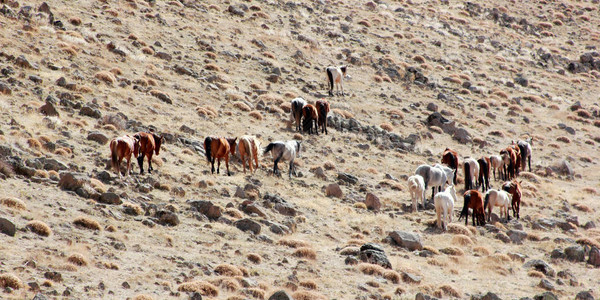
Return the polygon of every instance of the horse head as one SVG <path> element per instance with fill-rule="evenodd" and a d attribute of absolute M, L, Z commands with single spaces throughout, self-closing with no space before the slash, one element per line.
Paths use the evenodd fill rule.
<path fill-rule="evenodd" d="M 230 146 L 230 154 L 235 156 L 236 146 L 237 137 L 233 138 L 226 138 L 226 139 Z"/>
<path fill-rule="evenodd" d="M 347 75 L 347 66 L 345 65 L 343 65 L 339 67 L 342 72 L 343 76 L 346 77 Z"/>
<path fill-rule="evenodd" d="M 296 141 L 296 154 L 299 158 L 300 157 L 301 145 L 301 141 Z"/>
<path fill-rule="evenodd" d="M 152 133 L 153 139 L 154 137 L 155 145 L 155 154 L 158 155 L 159 155 L 161 146 L 164 141 L 164 136 L 160 136 L 154 133 Z"/>
<path fill-rule="evenodd" d="M 133 152 L 134 156 L 137 157 L 139 156 L 140 148 L 140 143 L 139 136 L 135 136 L 131 137 L 134 143 L 132 144 L 134 145 Z"/>

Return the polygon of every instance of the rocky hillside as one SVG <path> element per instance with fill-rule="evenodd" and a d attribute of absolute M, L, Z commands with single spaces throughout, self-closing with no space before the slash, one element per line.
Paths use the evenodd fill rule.
<path fill-rule="evenodd" d="M 0 0 L 0 289 L 0 299 L 104 298 L 127 299 L 404 299 L 454 298 L 489 299 L 594 299 L 600 297 L 600 231 L 598 227 L 600 169 L 597 162 L 600 139 L 600 55 L 597 49 L 600 38 L 598 1 L 489 1 L 482 3 L 455 1 L 226 1 L 84 0 L 78 1 Z M 458 151 L 460 159 L 497 154 L 514 140 L 533 137 L 532 171 L 522 171 L 518 179 L 523 187 L 521 218 L 508 221 L 495 215 L 486 226 L 466 226 L 456 217 L 463 205 L 463 170 L 459 168 L 458 201 L 447 233 L 435 227 L 435 213 L 431 202 L 413 213 L 405 181 L 420 164 L 438 162 L 446 146 Z M 298 177 L 273 176 L 271 155 L 261 157 L 258 172 L 244 174 L 239 158 L 230 160 L 231 176 L 210 173 L 203 146 L 205 136 L 236 136 L 255 134 L 264 148 L 270 141 L 302 139 L 302 150 L 295 162 Z M 134 174 L 121 180 L 110 167 L 109 141 L 115 137 L 152 129 L 166 138 L 159 155 L 153 157 L 154 172 L 141 175 L 137 162 L 132 162 Z M 301 97 L 312 103 L 321 98 L 330 102 L 329 134 L 311 135 L 296 133 L 289 117 L 291 99 Z M 350 77 L 344 80 L 345 96 L 328 96 L 325 66 L 347 64 Z M 493 189 L 504 182 L 492 179 Z"/>

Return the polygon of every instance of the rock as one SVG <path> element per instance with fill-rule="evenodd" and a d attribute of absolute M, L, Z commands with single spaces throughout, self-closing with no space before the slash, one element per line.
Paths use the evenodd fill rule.
<path fill-rule="evenodd" d="M 172 60 L 172 56 L 170 54 L 163 52 L 156 52 L 155 56 L 161 59 L 165 60 L 170 61 Z"/>
<path fill-rule="evenodd" d="M 59 116 L 59 113 L 55 107 L 54 104 L 48 101 L 46 101 L 46 103 L 42 106 L 39 109 L 40 113 L 47 116 Z"/>
<path fill-rule="evenodd" d="M 88 176 L 82 173 L 68 172 L 60 172 L 60 180 L 58 184 L 59 187 L 65 190 L 75 191 L 80 188 L 89 183 L 89 179 Z"/>
<path fill-rule="evenodd" d="M 55 83 L 57 86 L 64 87 L 67 85 L 67 81 L 66 81 L 65 77 L 60 77 Z"/>
<path fill-rule="evenodd" d="M 279 235 L 291 233 L 290 229 L 288 226 L 280 224 L 274 222 L 266 221 L 266 225 L 269 226 L 270 231 L 276 234 L 281 234 Z"/>
<path fill-rule="evenodd" d="M 354 184 L 358 183 L 358 179 L 356 176 L 346 173 L 341 172 L 339 173 L 338 174 L 338 180 L 339 180 L 346 183 L 354 185 Z"/>
<path fill-rule="evenodd" d="M 554 293 L 550 292 L 545 292 L 545 293 L 538 295 L 534 296 L 534 300 L 558 300 L 558 298 Z"/>
<path fill-rule="evenodd" d="M 471 135 L 466 129 L 462 128 L 457 128 L 455 132 L 452 137 L 453 137 L 453 139 L 458 141 L 458 142 L 462 144 L 466 144 L 472 142 L 472 137 Z"/>
<path fill-rule="evenodd" d="M 343 192 L 340 187 L 337 183 L 332 183 L 327 186 L 325 192 L 326 196 L 330 197 L 343 198 Z"/>
<path fill-rule="evenodd" d="M 376 244 L 368 243 L 361 246 L 359 251 L 359 256 L 361 261 L 373 264 L 376 264 L 388 269 L 392 268 L 391 264 L 388 259 L 382 247 Z"/>
<path fill-rule="evenodd" d="M 409 273 L 405 272 L 401 272 L 403 273 L 401 274 L 403 282 L 413 284 L 418 284 L 421 282 L 422 278 L 423 277 L 419 276 Z"/>
<path fill-rule="evenodd" d="M 255 214 L 261 217 L 266 217 L 266 214 L 257 206 L 251 201 L 245 201 L 239 206 L 240 210 L 250 215 Z"/>
<path fill-rule="evenodd" d="M 439 108 L 438 105 L 432 102 L 431 102 L 429 103 L 428 103 L 426 108 L 428 108 L 426 109 L 433 112 L 437 112 Z"/>
<path fill-rule="evenodd" d="M 273 209 L 280 213 L 281 214 L 287 216 L 296 216 L 298 213 L 296 209 L 290 204 L 286 202 L 287 203 L 278 203 L 274 205 Z"/>
<path fill-rule="evenodd" d="M 527 79 L 520 74 L 514 79 L 514 82 L 524 87 L 527 87 L 528 85 L 528 79 Z"/>
<path fill-rule="evenodd" d="M 347 265 L 354 265 L 358 264 L 358 259 L 357 261 L 356 257 L 351 256 L 347 256 L 344 262 Z"/>
<path fill-rule="evenodd" d="M 35 159 L 41 164 L 43 169 L 46 170 L 60 171 L 67 170 L 68 166 L 64 163 L 53 158 L 49 158 L 42 157 Z"/>
<path fill-rule="evenodd" d="M 524 268 L 531 269 L 529 268 L 534 269 L 543 273 L 548 276 L 553 277 L 555 276 L 555 271 L 549 264 L 542 260 L 538 259 L 534 259 L 529 261 L 523 265 Z"/>
<path fill-rule="evenodd" d="M 201 300 L 203 299 L 201 294 L 198 292 L 194 292 L 189 295 L 189 300 Z"/>
<path fill-rule="evenodd" d="M 587 263 L 590 264 L 595 267 L 600 267 L 600 251 L 598 248 L 594 247 L 592 247 L 589 253 L 589 257 Z"/>
<path fill-rule="evenodd" d="M 485 295 L 477 297 L 472 295 L 471 300 L 501 300 L 501 298 L 494 293 L 493 292 L 489 292 L 485 294 Z"/>
<path fill-rule="evenodd" d="M 207 217 L 211 220 L 215 220 L 219 219 L 222 215 L 222 208 L 219 206 L 215 205 L 210 201 L 202 200 L 198 200 L 200 201 L 191 201 L 189 204 L 196 210 Z"/>
<path fill-rule="evenodd" d="M 551 167 L 552 171 L 561 175 L 572 177 L 575 174 L 571 165 L 568 161 L 564 159 L 556 163 Z"/>
<path fill-rule="evenodd" d="M 32 300 L 47 300 L 47 298 L 42 294 L 38 292 L 34 297 Z"/>
<path fill-rule="evenodd" d="M 240 17 L 244 17 L 245 13 L 243 9 L 240 5 L 230 5 L 227 11 L 232 14 Z"/>
<path fill-rule="evenodd" d="M 550 256 L 551 258 L 556 259 L 560 259 L 565 258 L 565 254 L 563 250 L 561 249 L 555 249 L 551 252 Z"/>
<path fill-rule="evenodd" d="M 275 74 L 271 74 L 266 77 L 266 80 L 272 83 L 276 83 L 279 82 L 280 76 L 279 76 Z"/>
<path fill-rule="evenodd" d="M 101 112 L 97 109 L 91 107 L 87 105 L 84 105 L 80 110 L 79 114 L 82 115 L 91 117 L 97 119 L 101 118 L 102 116 Z"/>
<path fill-rule="evenodd" d="M 12 94 L 12 90 L 11 89 L 8 85 L 3 82 L 0 82 L 0 94 L 10 95 Z"/>
<path fill-rule="evenodd" d="M 584 229 L 588 230 L 594 228 L 596 228 L 596 226 L 594 222 L 595 221 L 590 221 L 586 222 L 583 226 Z"/>
<path fill-rule="evenodd" d="M 48 271 L 44 273 L 44 277 L 51 280 L 55 282 L 60 282 L 64 279 L 62 279 L 62 274 L 58 272 L 54 271 Z"/>
<path fill-rule="evenodd" d="M 15 62 L 15 66 L 16 65 L 23 68 L 34 68 L 32 64 L 26 59 L 24 55 L 20 55 L 20 56 L 16 58 Z"/>
<path fill-rule="evenodd" d="M 510 237 L 503 232 L 498 232 L 495 236 L 496 239 L 500 240 L 505 243 L 508 243 L 512 241 Z"/>
<path fill-rule="evenodd" d="M 591 292 L 589 291 L 581 291 L 576 295 L 575 300 L 595 300 L 595 299 Z"/>
<path fill-rule="evenodd" d="M 13 222 L 5 218 L 1 218 L 0 216 L 0 232 L 9 236 L 14 237 L 16 233 L 16 227 Z"/>
<path fill-rule="evenodd" d="M 434 298 L 428 295 L 424 294 L 421 292 L 420 292 L 415 295 L 415 300 L 433 300 L 438 298 Z"/>
<path fill-rule="evenodd" d="M 293 299 L 286 291 L 282 290 L 280 290 L 271 295 L 268 299 L 269 300 L 293 300 Z"/>
<path fill-rule="evenodd" d="M 326 180 L 326 175 L 323 168 L 319 166 L 313 170 L 311 170 L 315 175 L 315 177 Z"/>
<path fill-rule="evenodd" d="M 381 202 L 377 196 L 372 193 L 367 193 L 365 203 L 368 209 L 378 211 L 381 209 Z"/>
<path fill-rule="evenodd" d="M 256 235 L 260 234 L 261 230 L 261 225 L 257 222 L 253 220 L 248 218 L 245 218 L 234 222 L 233 225 L 237 228 L 243 231 L 250 231 Z"/>
<path fill-rule="evenodd" d="M 115 205 L 121 205 L 123 201 L 119 198 L 121 197 L 115 193 L 110 192 L 106 192 L 106 193 L 101 194 L 98 200 L 98 202 L 106 204 Z"/>
<path fill-rule="evenodd" d="M 160 224 L 164 226 L 175 226 L 179 224 L 180 222 L 178 216 L 173 212 L 165 210 L 161 210 L 156 212 L 156 216 L 158 219 Z"/>
<path fill-rule="evenodd" d="M 575 246 L 571 246 L 564 249 L 565 258 L 571 261 L 577 262 L 581 262 L 585 260 L 585 252 L 583 247 L 579 245 L 573 245 Z"/>
<path fill-rule="evenodd" d="M 102 145 L 104 145 L 108 143 L 109 139 L 107 136 L 100 132 L 95 131 L 88 133 L 87 140 L 89 140 L 94 141 Z"/>
<path fill-rule="evenodd" d="M 537 285 L 542 288 L 550 291 L 555 289 L 554 286 L 549 280 L 545 279 L 541 279 L 540 283 Z"/>
<path fill-rule="evenodd" d="M 522 241 L 527 237 L 527 233 L 523 231 L 519 230 L 509 230 L 507 233 L 507 234 L 512 242 L 516 244 L 522 244 Z"/>
<path fill-rule="evenodd" d="M 423 248 L 419 234 L 400 231 L 394 231 L 389 234 L 389 236 L 396 245 L 400 247 L 406 248 L 410 251 L 418 250 L 422 250 Z"/>
<path fill-rule="evenodd" d="M 42 83 L 43 81 L 44 80 L 40 77 L 35 75 L 31 75 L 29 76 L 29 80 L 30 80 L 35 83 L 38 84 Z"/>

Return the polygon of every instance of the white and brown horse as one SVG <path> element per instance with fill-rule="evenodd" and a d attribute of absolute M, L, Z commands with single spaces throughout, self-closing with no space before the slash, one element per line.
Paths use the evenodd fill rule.
<path fill-rule="evenodd" d="M 331 66 L 326 68 L 328 79 L 329 95 L 333 97 L 333 90 L 335 84 L 336 91 L 339 95 L 339 91 L 341 88 L 341 94 L 343 97 L 344 93 L 343 82 L 343 78 L 347 76 L 346 74 L 347 70 L 347 66 L 343 65 L 337 67 Z"/>
<path fill-rule="evenodd" d="M 127 160 L 127 165 L 126 176 L 129 176 L 131 171 L 131 156 L 133 155 L 137 158 L 140 147 L 139 139 L 128 135 L 123 136 L 112 139 L 110 143 L 111 157 L 111 166 L 119 176 L 119 178 L 122 178 L 120 167 L 121 163 L 124 158 Z"/>

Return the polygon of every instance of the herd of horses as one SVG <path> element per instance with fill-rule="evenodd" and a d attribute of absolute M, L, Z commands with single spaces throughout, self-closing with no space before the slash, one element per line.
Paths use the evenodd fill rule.
<path fill-rule="evenodd" d="M 513 217 L 520 219 L 520 207 L 522 194 L 520 182 L 515 178 L 528 166 L 531 173 L 532 138 L 526 140 L 512 141 L 511 145 L 499 151 L 499 155 L 484 156 L 478 159 L 467 157 L 463 159 L 463 166 L 465 189 L 463 195 L 464 205 L 459 215 L 459 220 L 465 217 L 465 225 L 468 224 L 469 209 L 472 210 L 472 224 L 476 226 L 483 226 L 486 222 L 490 222 L 493 207 L 500 207 L 500 218 L 504 217 L 507 221 L 510 220 L 509 209 L 513 210 Z M 424 208 L 427 188 L 431 187 L 432 191 L 431 199 L 436 207 L 436 226 L 446 231 L 448 223 L 452 222 L 452 211 L 457 200 L 455 187 L 459 165 L 459 153 L 447 147 L 441 156 L 441 164 L 430 165 L 424 164 L 417 167 L 414 175 L 408 178 L 407 185 L 411 196 L 413 212 L 417 210 L 417 203 L 420 199 Z M 494 172 L 494 180 L 502 180 L 503 184 L 498 190 L 490 188 L 490 171 Z M 495 175 L 498 170 L 498 179 Z M 481 192 L 476 188 L 481 187 Z"/>

